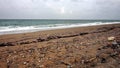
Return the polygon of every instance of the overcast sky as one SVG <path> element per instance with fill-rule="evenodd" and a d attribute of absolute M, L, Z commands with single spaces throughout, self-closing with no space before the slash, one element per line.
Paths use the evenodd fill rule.
<path fill-rule="evenodd" d="M 120 21 L 120 0 L 0 0 L 0 19 L 9 19 L 7 18 L 12 19 L 119 19 Z"/>

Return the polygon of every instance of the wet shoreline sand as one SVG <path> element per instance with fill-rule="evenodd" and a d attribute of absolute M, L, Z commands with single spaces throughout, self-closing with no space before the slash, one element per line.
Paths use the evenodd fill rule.
<path fill-rule="evenodd" d="M 115 41 L 117 41 L 117 45 L 120 45 L 119 43 L 120 41 L 120 24 L 111 24 L 109 25 L 90 26 L 88 27 L 80 27 L 61 29 L 51 30 L 35 32 L 30 33 L 14 34 L 4 35 L 0 35 L 0 67 L 3 68 L 67 68 L 97 68 L 101 67 L 104 68 L 117 67 L 119 68 L 120 66 L 120 61 L 119 63 L 120 57 L 120 48 L 114 48 L 114 50 L 111 46 L 114 45 L 112 43 L 108 41 L 108 37 L 115 37 Z M 108 45 L 110 45 L 110 46 L 109 48 Z M 113 56 L 112 54 L 114 54 L 114 56 Z M 118 53 L 116 54 L 113 53 Z"/>

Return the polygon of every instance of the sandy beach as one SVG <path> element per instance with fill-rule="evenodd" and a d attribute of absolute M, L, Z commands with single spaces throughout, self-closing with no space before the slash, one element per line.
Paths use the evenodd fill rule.
<path fill-rule="evenodd" d="M 78 27 L 62 29 L 50 30 L 35 32 L 28 33 L 14 34 L 4 35 L 0 35 L 0 68 L 120 68 L 120 24 L 112 24 L 108 25 L 103 25 L 84 27 Z M 112 37 L 112 41 L 111 39 Z"/>

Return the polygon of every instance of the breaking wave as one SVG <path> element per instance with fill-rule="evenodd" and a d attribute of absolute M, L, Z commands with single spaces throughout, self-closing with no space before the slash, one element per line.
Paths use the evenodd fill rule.
<path fill-rule="evenodd" d="M 20 33 L 33 32 L 47 30 L 60 29 L 66 28 L 79 27 L 92 26 L 98 25 L 111 24 L 120 24 L 120 22 L 103 22 L 105 23 L 101 22 L 94 22 L 90 23 L 72 23 L 68 24 L 70 23 L 64 24 L 58 24 L 60 23 L 56 24 L 52 24 L 40 25 L 26 26 L 11 26 L 13 25 L 9 26 L 0 26 L 0 35 L 7 34 L 11 34 Z"/>

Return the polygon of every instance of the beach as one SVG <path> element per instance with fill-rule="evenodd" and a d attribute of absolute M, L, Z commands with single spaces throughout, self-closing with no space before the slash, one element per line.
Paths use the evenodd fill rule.
<path fill-rule="evenodd" d="M 77 27 L 74 27 L 61 29 L 47 30 L 34 32 L 26 33 L 10 34 L 0 35 L 0 68 L 120 68 L 120 24 L 106 24 L 102 25 Z M 111 40 L 107 39 L 109 38 L 114 38 Z"/>

